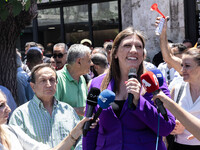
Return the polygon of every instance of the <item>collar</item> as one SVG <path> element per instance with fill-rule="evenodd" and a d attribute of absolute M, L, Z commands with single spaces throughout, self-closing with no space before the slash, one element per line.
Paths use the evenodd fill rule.
<path fill-rule="evenodd" d="M 70 74 L 67 68 L 68 64 L 66 64 L 63 68 L 62 70 L 70 82 L 74 82 L 72 81 L 76 82 L 78 81 L 74 79 Z M 79 78 L 79 83 L 80 81 L 81 75 Z"/>
<path fill-rule="evenodd" d="M 45 109 L 43 104 L 41 100 L 35 95 L 34 94 L 33 100 L 38 107 L 41 108 Z M 54 105 L 53 103 L 53 108 L 55 108 L 57 106 L 58 102 L 59 101 L 55 99 L 57 98 L 53 97 Z"/>
<path fill-rule="evenodd" d="M 63 69 L 63 68 L 65 65 L 59 68 L 57 66 L 56 69 L 55 67 L 56 71 Z"/>

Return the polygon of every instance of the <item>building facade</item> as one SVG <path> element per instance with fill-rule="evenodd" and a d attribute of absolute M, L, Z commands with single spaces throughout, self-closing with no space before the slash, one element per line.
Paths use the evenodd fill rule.
<path fill-rule="evenodd" d="M 147 38 L 146 43 L 146 48 L 148 53 L 148 57 L 152 60 L 153 56 L 160 51 L 159 44 L 159 36 L 155 36 L 155 19 L 160 15 L 155 11 L 151 11 L 150 8 L 153 3 L 157 3 L 160 11 L 165 15 L 170 17 L 168 24 L 168 38 L 174 42 L 181 42 L 185 39 L 191 39 L 195 43 L 199 36 L 199 20 L 200 0 L 169 0 L 165 1 L 155 0 L 100 0 L 55 0 L 50 3 L 46 0 L 38 4 L 38 15 L 31 25 L 24 30 L 21 35 L 17 46 L 23 51 L 25 42 L 34 41 L 43 44 L 44 48 L 48 43 L 53 43 L 64 42 L 68 44 L 79 43 L 82 39 L 87 38 L 91 40 L 94 46 L 102 46 L 105 41 L 114 39 L 119 32 L 129 26 L 133 26 L 135 29 L 143 31 L 146 35 Z"/>

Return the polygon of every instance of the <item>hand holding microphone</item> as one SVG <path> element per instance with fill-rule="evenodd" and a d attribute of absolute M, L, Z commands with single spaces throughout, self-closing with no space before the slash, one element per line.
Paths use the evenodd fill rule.
<path fill-rule="evenodd" d="M 134 95 L 132 93 L 128 93 L 128 108 L 133 110 L 137 107 L 133 104 Z M 128 75 L 128 79 L 135 78 L 137 78 L 137 72 L 135 68 L 131 68 Z"/>
<path fill-rule="evenodd" d="M 143 86 L 146 90 L 149 93 L 153 93 L 151 94 L 155 95 L 159 93 L 159 84 L 158 80 L 156 76 L 153 72 L 149 71 L 141 75 L 141 81 Z M 155 101 L 157 106 L 158 111 L 161 112 L 162 115 L 167 122 L 168 120 L 167 112 L 163 105 L 163 103 L 164 102 L 160 101 L 160 99 L 156 99 Z"/>

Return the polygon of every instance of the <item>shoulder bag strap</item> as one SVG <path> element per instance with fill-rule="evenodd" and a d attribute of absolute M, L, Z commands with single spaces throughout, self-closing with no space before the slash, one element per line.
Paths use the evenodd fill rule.
<path fill-rule="evenodd" d="M 183 92 L 184 86 L 185 86 L 185 82 L 182 82 L 181 86 L 179 90 L 178 95 L 176 101 L 176 103 L 179 103 L 180 98 Z"/>

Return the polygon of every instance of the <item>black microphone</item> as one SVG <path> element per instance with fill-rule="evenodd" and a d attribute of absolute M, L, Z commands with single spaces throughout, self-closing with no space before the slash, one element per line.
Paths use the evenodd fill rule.
<path fill-rule="evenodd" d="M 158 110 L 157 108 L 158 112 L 160 112 L 166 121 L 168 121 L 169 120 L 167 114 L 167 112 L 164 106 L 163 107 L 163 103 L 158 97 L 155 101 L 158 108 Z M 151 93 L 154 95 L 157 95 L 158 94 L 160 90 L 157 90 Z"/>
<path fill-rule="evenodd" d="M 137 107 L 133 104 L 134 95 L 130 93 L 128 93 L 128 108 L 133 110 Z M 137 72 L 135 68 L 131 68 L 129 72 L 128 76 L 129 80 L 131 78 L 136 78 L 137 76 Z"/>
<path fill-rule="evenodd" d="M 91 88 L 89 92 L 87 97 L 87 101 L 85 102 L 87 102 L 87 106 L 86 117 L 92 117 L 93 111 L 95 107 L 97 104 L 97 99 L 100 93 L 100 90 L 98 88 L 92 87 L 94 88 Z M 88 122 L 85 122 L 83 129 L 83 134 L 85 137 L 87 133 L 90 129 L 91 121 L 86 121 Z"/>

